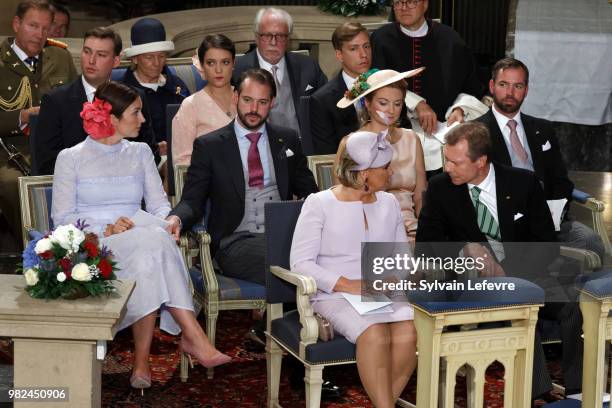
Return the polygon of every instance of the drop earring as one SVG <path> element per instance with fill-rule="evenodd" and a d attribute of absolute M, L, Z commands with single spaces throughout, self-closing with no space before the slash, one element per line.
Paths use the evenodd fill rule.
<path fill-rule="evenodd" d="M 367 177 L 366 180 L 364 182 L 364 191 L 367 192 L 369 191 L 369 187 L 367 183 L 368 179 L 367 181 Z"/>

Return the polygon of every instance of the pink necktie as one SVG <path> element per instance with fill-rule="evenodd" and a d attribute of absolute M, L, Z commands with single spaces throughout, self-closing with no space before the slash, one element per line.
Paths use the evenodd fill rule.
<path fill-rule="evenodd" d="M 248 152 L 247 160 L 248 164 L 249 182 L 249 186 L 252 187 L 263 188 L 264 184 L 263 179 L 264 174 L 262 166 L 259 152 L 257 144 L 262 134 L 260 133 L 250 133 L 246 135 L 247 139 L 251 142 Z"/>
<path fill-rule="evenodd" d="M 517 122 L 512 119 L 507 122 L 507 125 L 510 129 L 510 143 L 512 148 L 514 152 L 521 162 L 526 163 L 528 162 L 528 155 L 525 149 L 519 139 L 517 131 L 516 132 Z"/>

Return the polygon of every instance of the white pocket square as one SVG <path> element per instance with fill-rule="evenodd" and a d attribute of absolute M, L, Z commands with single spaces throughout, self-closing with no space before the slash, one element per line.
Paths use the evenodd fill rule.
<path fill-rule="evenodd" d="M 309 83 L 305 89 L 305 91 L 309 91 L 310 89 L 314 89 L 313 88 Z"/>
<path fill-rule="evenodd" d="M 522 217 L 523 217 L 523 214 L 519 212 L 520 213 L 516 213 L 514 216 L 514 221 L 516 221 Z"/>
<path fill-rule="evenodd" d="M 287 149 L 286 152 L 286 157 L 290 157 L 294 155 L 294 153 L 291 149 Z"/>
<path fill-rule="evenodd" d="M 551 145 L 549 141 L 548 142 L 548 139 L 544 145 L 542 145 L 542 151 L 547 151 L 547 150 L 551 149 Z"/>

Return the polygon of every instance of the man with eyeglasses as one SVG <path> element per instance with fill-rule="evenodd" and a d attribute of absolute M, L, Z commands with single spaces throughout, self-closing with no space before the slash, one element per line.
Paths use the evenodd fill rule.
<path fill-rule="evenodd" d="M 380 69 L 391 69 L 402 72 L 423 66 L 427 69 L 420 75 L 408 79 L 409 90 L 423 98 L 416 98 L 408 92 L 406 102 L 413 127 L 420 134 L 424 150 L 428 177 L 442 171 L 441 143 L 431 135 L 436 129 L 438 121 L 447 121 L 447 125 L 473 119 L 486 111 L 478 100 L 482 97 L 484 88 L 477 78 L 475 61 L 471 52 L 461 38 L 452 28 L 425 18 L 425 14 L 428 8 L 428 0 L 392 0 L 393 10 L 396 22 L 384 25 L 372 33 L 373 59 L 373 66 Z"/>
<path fill-rule="evenodd" d="M 300 97 L 310 95 L 327 82 L 327 78 L 316 61 L 307 56 L 288 52 L 293 23 L 292 17 L 284 10 L 270 7 L 261 9 L 257 12 L 254 25 L 256 49 L 237 59 L 235 65 L 233 76 L 233 82 L 237 84 L 237 80 L 243 72 L 251 68 L 262 68 L 273 74 L 278 90 L 277 97 L 270 113 L 269 119 L 270 123 L 290 128 L 301 134 L 300 127 L 305 125 L 305 120 L 300 113 Z"/>

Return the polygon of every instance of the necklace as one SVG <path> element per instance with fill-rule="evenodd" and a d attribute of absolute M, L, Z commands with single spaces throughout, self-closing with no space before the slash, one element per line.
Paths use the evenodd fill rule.
<path fill-rule="evenodd" d="M 215 103 L 227 116 L 231 118 L 232 116 L 231 111 L 229 105 L 226 110 L 223 106 L 228 106 L 225 104 L 221 103 L 221 102 L 213 93 L 209 91 L 205 88 L 205 91 L 211 98 Z M 230 104 L 231 106 L 231 101 Z"/>

